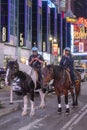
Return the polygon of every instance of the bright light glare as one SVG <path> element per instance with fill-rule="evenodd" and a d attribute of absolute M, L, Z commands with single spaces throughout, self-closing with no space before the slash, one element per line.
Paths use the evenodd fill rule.
<path fill-rule="evenodd" d="M 51 42 L 53 38 L 52 37 L 51 35 L 49 38 L 49 39 Z"/>
<path fill-rule="evenodd" d="M 74 51 L 74 25 L 71 24 L 71 53 L 75 52 Z"/>
<path fill-rule="evenodd" d="M 57 42 L 57 40 L 58 39 L 54 38 L 54 42 Z"/>

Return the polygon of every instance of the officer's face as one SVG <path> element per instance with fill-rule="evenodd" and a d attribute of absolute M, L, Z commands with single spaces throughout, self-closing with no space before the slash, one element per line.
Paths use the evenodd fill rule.
<path fill-rule="evenodd" d="M 33 55 L 37 55 L 38 52 L 37 51 L 33 51 Z"/>
<path fill-rule="evenodd" d="M 67 56 L 71 53 L 67 50 L 65 52 L 66 57 Z"/>

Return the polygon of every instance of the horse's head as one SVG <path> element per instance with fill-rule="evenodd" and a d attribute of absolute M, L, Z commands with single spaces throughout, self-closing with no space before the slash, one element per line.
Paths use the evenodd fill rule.
<path fill-rule="evenodd" d="M 47 65 L 47 66 L 43 68 L 42 72 L 43 82 L 43 87 L 47 86 L 51 80 L 52 80 L 54 75 L 54 70 L 53 72 L 54 68 L 53 70 L 53 65 Z"/>
<path fill-rule="evenodd" d="M 15 74 L 19 69 L 19 65 L 17 61 L 18 60 L 14 61 L 8 61 L 7 66 L 6 73 L 5 82 L 8 86 L 8 83 L 12 82 L 10 81 L 14 79 L 15 75 Z"/>

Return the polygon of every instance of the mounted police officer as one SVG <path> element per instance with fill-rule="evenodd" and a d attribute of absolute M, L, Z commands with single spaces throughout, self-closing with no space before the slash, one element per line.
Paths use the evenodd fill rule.
<path fill-rule="evenodd" d="M 37 47 L 33 47 L 32 49 L 32 53 L 33 53 L 29 58 L 29 65 L 35 69 L 38 73 L 38 77 L 39 77 L 38 81 L 41 82 L 42 79 L 41 68 L 44 62 L 44 60 L 42 56 L 43 55 L 38 54 L 38 48 Z"/>
<path fill-rule="evenodd" d="M 67 47 L 65 49 L 65 55 L 63 55 L 61 61 L 60 62 L 60 66 L 61 66 L 70 72 L 71 80 L 72 80 L 72 84 L 76 83 L 77 82 L 78 82 L 77 76 L 75 75 L 74 68 L 74 60 L 71 54 L 70 49 L 71 48 Z"/>

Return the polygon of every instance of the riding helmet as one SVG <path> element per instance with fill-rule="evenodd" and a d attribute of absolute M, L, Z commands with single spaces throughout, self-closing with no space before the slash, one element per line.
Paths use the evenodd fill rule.
<path fill-rule="evenodd" d="M 67 48 L 66 46 L 65 51 L 70 51 L 71 50 L 68 46 Z"/>
<path fill-rule="evenodd" d="M 38 51 L 38 48 L 37 47 L 33 47 L 32 50 L 33 51 Z"/>

